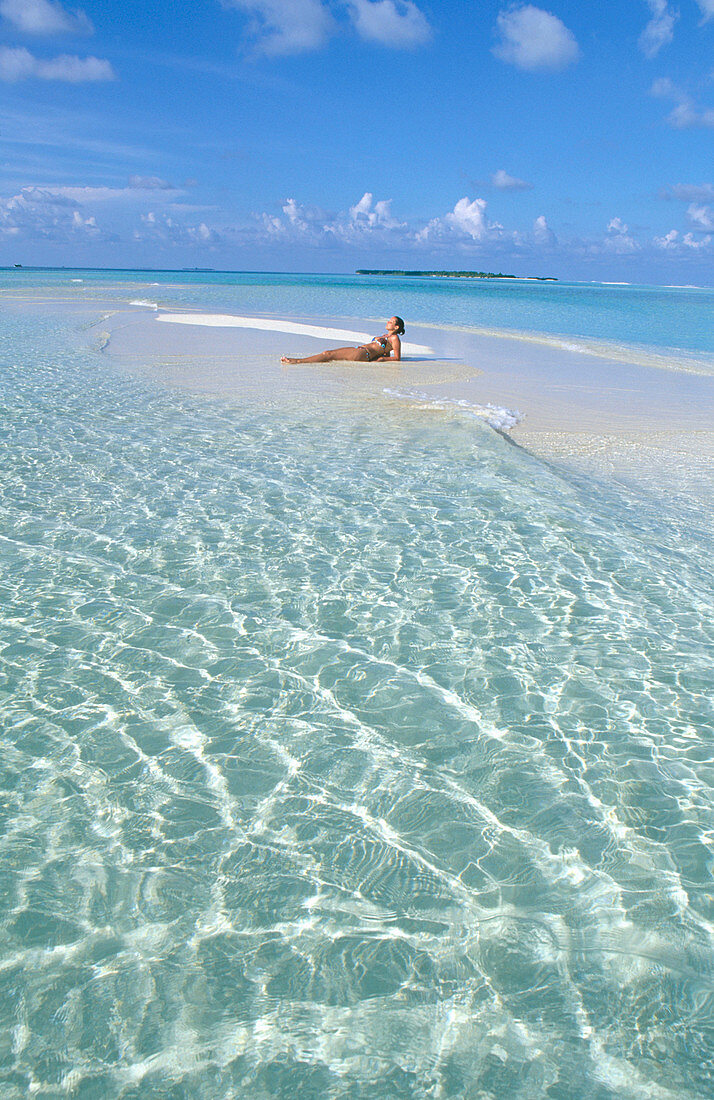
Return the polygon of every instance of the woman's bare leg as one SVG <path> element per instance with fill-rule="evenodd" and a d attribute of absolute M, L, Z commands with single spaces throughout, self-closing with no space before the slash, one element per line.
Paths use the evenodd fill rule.
<path fill-rule="evenodd" d="M 281 357 L 281 363 L 286 364 L 313 363 L 317 363 L 337 361 L 368 361 L 368 353 L 362 348 L 357 348 L 352 346 L 327 350 L 312 356 L 301 358 L 286 357 L 286 356 Z"/>

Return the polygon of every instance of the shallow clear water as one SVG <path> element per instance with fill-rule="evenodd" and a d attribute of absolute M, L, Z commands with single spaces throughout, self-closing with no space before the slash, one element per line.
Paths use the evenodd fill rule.
<path fill-rule="evenodd" d="M 0 1002 L 3 1024 L 2 1096 L 267 1098 L 704 1097 L 714 1090 L 712 853 L 714 840 L 712 540 L 703 504 L 684 507 L 562 471 L 530 456 L 478 422 L 315 399 L 292 409 L 196 398 L 124 376 L 78 344 L 67 320 L 7 316 L 0 365 L 3 463 L 0 468 L 2 767 Z"/>
<path fill-rule="evenodd" d="M 614 343 L 714 354 L 714 288 L 692 287 L 673 288 L 492 280 L 374 277 L 351 275 L 290 275 L 269 273 L 117 272 L 84 271 L 48 272 L 29 270 L 4 272 L 0 268 L 0 290 L 22 293 L 24 288 L 44 288 L 48 293 L 89 299 L 98 289 L 104 297 L 113 294 L 125 301 L 129 287 L 139 296 L 166 304 L 204 307 L 208 301 L 213 309 L 246 313 L 273 312 L 284 316 L 329 317 L 385 317 L 397 312 L 412 324 L 427 323 L 590 338 Z"/>

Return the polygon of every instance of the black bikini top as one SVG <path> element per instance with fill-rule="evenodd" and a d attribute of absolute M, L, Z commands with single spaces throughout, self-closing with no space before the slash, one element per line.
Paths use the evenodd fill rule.
<path fill-rule="evenodd" d="M 377 342 L 381 345 L 383 349 L 386 349 L 388 342 L 387 338 L 383 336 L 373 336 L 373 342 Z"/>

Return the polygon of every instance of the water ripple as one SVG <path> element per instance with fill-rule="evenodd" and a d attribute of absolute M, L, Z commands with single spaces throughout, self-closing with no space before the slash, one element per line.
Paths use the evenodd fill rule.
<path fill-rule="evenodd" d="M 710 885 L 713 856 L 710 556 L 683 556 L 667 541 L 677 517 L 632 520 L 618 496 L 584 491 L 476 425 L 404 419 L 404 410 L 366 417 L 353 409 L 223 409 L 97 372 L 96 363 L 46 355 L 48 332 L 29 325 L 23 335 L 38 345 L 36 372 L 5 369 L 3 444 L 14 449 L 0 476 L 2 746 L 0 876 L 3 905 L 0 986 L 4 1031 L 2 1095 L 157 1097 L 415 1097 L 558 1096 L 695 1098 L 712 1092 L 713 919 Z M 88 369 L 94 370 L 91 404 L 85 396 Z"/>

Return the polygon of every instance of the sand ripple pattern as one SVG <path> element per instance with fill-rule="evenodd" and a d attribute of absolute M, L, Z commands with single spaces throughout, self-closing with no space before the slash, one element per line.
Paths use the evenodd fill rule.
<path fill-rule="evenodd" d="M 114 376 L 87 357 L 37 354 L 56 334 L 33 321 L 26 331 L 27 361 L 3 361 L 0 487 L 2 770 L 0 1010 L 3 1014 L 2 1096 L 146 1098 L 563 1098 L 684 1100 L 712 1093 L 713 907 L 710 887 L 714 836 L 711 669 L 713 623 L 705 525 L 682 525 L 601 486 L 569 482 L 478 424 L 391 414 L 347 417 L 325 406 L 280 413 L 194 401 Z"/>

